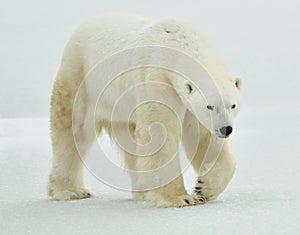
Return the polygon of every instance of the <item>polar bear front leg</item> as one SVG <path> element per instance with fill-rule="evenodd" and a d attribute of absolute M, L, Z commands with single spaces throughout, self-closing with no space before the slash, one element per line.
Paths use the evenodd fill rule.
<path fill-rule="evenodd" d="M 182 140 L 186 154 L 196 173 L 203 174 L 200 171 L 201 165 L 204 164 L 206 154 L 209 148 L 216 151 L 217 160 L 206 174 L 199 176 L 194 189 L 194 195 L 198 195 L 199 200 L 208 201 L 217 198 L 225 189 L 234 173 L 236 164 L 234 155 L 232 152 L 229 140 L 213 139 L 216 138 L 205 127 L 200 124 L 193 114 L 187 112 L 184 119 L 183 128 L 183 140 Z"/>
<path fill-rule="evenodd" d="M 200 197 L 204 198 L 205 201 L 215 200 L 225 189 L 230 181 L 235 171 L 236 162 L 233 154 L 231 150 L 231 146 L 228 140 L 226 140 L 223 146 L 219 156 L 217 160 L 211 169 L 204 175 L 199 176 L 196 183 L 194 190 L 194 194 Z"/>
<path fill-rule="evenodd" d="M 164 175 L 163 172 L 157 172 L 153 174 L 143 174 L 149 170 L 142 171 L 148 167 L 148 166 L 153 164 L 154 159 L 137 159 L 133 161 L 133 160 L 129 158 L 135 158 L 138 156 L 133 156 L 125 153 L 125 161 L 128 169 L 132 169 L 130 174 L 133 191 L 133 199 L 139 201 L 147 201 L 152 202 L 155 207 L 182 207 L 195 205 L 204 203 L 200 200 L 198 195 L 189 195 L 186 191 L 184 187 L 183 180 L 181 173 L 179 172 L 177 177 L 166 183 L 168 176 L 166 175 L 170 174 L 175 175 L 176 173 L 167 172 L 166 171 Z M 174 169 L 179 168 L 179 162 L 174 163 L 176 164 L 172 164 L 174 167 Z M 129 168 L 128 164 L 132 164 L 132 168 Z"/>
<path fill-rule="evenodd" d="M 125 151 L 125 161 L 127 168 L 131 171 L 130 175 L 134 193 L 134 199 L 139 200 L 144 200 L 152 202 L 157 207 L 178 207 L 189 206 L 202 203 L 197 199 L 197 195 L 188 195 L 184 187 L 183 180 L 179 163 L 178 152 L 179 143 L 181 138 L 181 124 L 176 116 L 171 110 L 167 109 L 161 104 L 151 104 L 141 108 L 140 109 L 137 115 L 136 128 L 134 132 L 134 140 L 143 148 L 152 141 L 153 142 L 164 143 L 159 149 L 152 154 L 145 156 L 139 156 L 140 151 L 138 149 L 136 155 L 127 153 Z M 161 130 L 154 130 L 152 134 L 149 127 L 154 123 L 159 123 L 164 127 L 166 135 L 163 141 Z M 149 149 L 150 153 L 153 149 Z"/>

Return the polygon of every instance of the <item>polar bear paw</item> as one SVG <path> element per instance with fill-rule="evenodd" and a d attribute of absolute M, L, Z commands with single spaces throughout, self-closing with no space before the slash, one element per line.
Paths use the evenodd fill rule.
<path fill-rule="evenodd" d="M 200 197 L 197 195 L 182 195 L 180 196 L 176 196 L 166 199 L 159 200 L 155 201 L 155 206 L 160 208 L 177 207 L 182 208 L 180 207 L 193 206 L 202 204 L 206 203 L 205 202 L 202 197 Z"/>
<path fill-rule="evenodd" d="M 63 180 L 57 177 L 53 177 L 51 174 L 49 178 L 48 189 L 48 195 L 54 200 L 60 201 L 63 200 L 77 200 L 82 199 L 89 198 L 93 196 L 88 190 L 81 186 L 76 187 L 69 185 L 67 180 Z"/>
<path fill-rule="evenodd" d="M 219 193 L 218 192 L 216 189 L 216 187 L 213 187 L 212 184 L 209 183 L 209 181 L 202 179 L 199 178 L 197 181 L 196 186 L 195 186 L 193 191 L 193 195 L 195 195 L 199 198 L 202 198 L 198 200 L 203 200 L 204 203 L 214 199 L 218 196 Z"/>
<path fill-rule="evenodd" d="M 87 189 L 83 188 L 80 188 L 76 189 L 71 189 L 59 191 L 53 191 L 51 195 L 49 196 L 51 196 L 53 200 L 61 201 L 62 200 L 75 200 L 84 199 L 92 197 L 92 195 Z"/>

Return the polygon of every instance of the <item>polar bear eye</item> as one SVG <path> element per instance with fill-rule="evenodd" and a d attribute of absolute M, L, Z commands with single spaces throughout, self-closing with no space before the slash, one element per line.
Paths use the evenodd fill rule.
<path fill-rule="evenodd" d="M 233 109 L 236 108 L 236 104 L 234 104 L 230 107 Z"/>
<path fill-rule="evenodd" d="M 186 86 L 188 90 L 188 93 L 191 94 L 193 90 L 192 85 L 188 83 L 187 82 Z"/>
<path fill-rule="evenodd" d="M 208 105 L 207 104 L 207 109 L 212 110 L 214 109 L 214 106 Z"/>

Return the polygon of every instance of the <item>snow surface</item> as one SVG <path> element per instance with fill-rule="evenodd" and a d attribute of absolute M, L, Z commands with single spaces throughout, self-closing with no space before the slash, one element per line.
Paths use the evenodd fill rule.
<path fill-rule="evenodd" d="M 277 128 L 283 121 L 279 117 L 274 120 L 274 124 L 267 127 L 259 121 L 265 110 L 250 112 L 246 111 L 240 117 L 235 135 L 233 140 L 238 160 L 237 172 L 226 191 L 215 201 L 201 206 L 181 208 L 155 209 L 151 207 L 148 203 L 132 201 L 130 193 L 110 188 L 97 180 L 87 171 L 85 179 L 87 187 L 94 193 L 95 197 L 90 199 L 75 201 L 59 202 L 48 200 L 46 193 L 46 182 L 51 163 L 51 150 L 48 123 L 48 119 L 0 119 L 0 221 L 0 234 L 299 234 L 300 230 L 299 219 L 300 200 L 299 195 L 299 167 L 300 163 L 298 145 L 299 128 L 291 125 Z M 186 172 L 186 186 L 190 189 L 196 177 L 190 172 Z M 257 128 L 244 128 L 243 122 L 250 123 Z M 265 118 L 272 118 L 273 114 L 269 117 L 266 113 Z M 300 119 L 299 112 L 295 118 Z"/>

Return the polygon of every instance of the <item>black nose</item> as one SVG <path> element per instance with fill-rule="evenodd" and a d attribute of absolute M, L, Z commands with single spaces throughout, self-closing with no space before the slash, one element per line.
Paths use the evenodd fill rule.
<path fill-rule="evenodd" d="M 232 133 L 233 129 L 231 126 L 225 126 L 221 128 L 220 129 L 221 134 L 227 137 L 228 136 Z"/>

